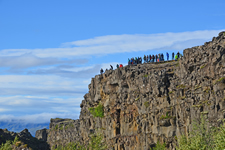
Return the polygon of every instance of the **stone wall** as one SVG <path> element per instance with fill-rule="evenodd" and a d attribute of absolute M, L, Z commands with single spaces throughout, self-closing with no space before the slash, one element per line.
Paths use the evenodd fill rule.
<path fill-rule="evenodd" d="M 81 111 L 79 120 L 51 120 L 50 128 L 47 132 L 47 140 L 50 145 L 55 147 L 60 144 L 65 144 L 69 142 L 87 142 L 91 132 L 99 132 L 103 134 L 108 145 L 109 149 L 120 150 L 146 150 L 155 145 L 157 141 L 166 142 L 168 148 L 173 149 L 176 145 L 177 138 L 182 134 L 187 134 L 191 129 L 191 124 L 193 119 L 198 119 L 202 113 L 207 116 L 209 123 L 216 126 L 225 118 L 225 54 L 225 37 L 222 31 L 217 38 L 215 36 L 211 42 L 207 42 L 203 45 L 183 50 L 184 56 L 178 61 L 174 61 L 155 63 L 150 63 L 134 65 L 107 71 L 102 75 L 97 75 L 93 78 L 89 87 L 89 91 L 85 96 L 80 106 Z M 104 118 L 95 117 L 90 113 L 89 108 L 97 107 L 100 102 L 104 107 Z M 68 124 L 74 124 L 70 127 Z"/>

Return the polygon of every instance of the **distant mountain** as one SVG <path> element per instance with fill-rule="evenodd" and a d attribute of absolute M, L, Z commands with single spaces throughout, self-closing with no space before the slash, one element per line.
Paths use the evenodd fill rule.
<path fill-rule="evenodd" d="M 16 132 L 20 132 L 26 128 L 27 128 L 32 135 L 33 136 L 35 136 L 36 130 L 37 130 L 41 129 L 46 128 L 48 129 L 49 127 L 49 123 L 38 123 L 40 124 L 28 123 L 27 124 L 16 122 L 0 122 L 0 127 L 1 129 L 5 129 L 5 128 L 9 130 L 10 131 Z"/>

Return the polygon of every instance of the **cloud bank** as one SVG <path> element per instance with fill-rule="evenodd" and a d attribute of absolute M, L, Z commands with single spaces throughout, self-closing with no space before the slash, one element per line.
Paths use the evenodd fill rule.
<path fill-rule="evenodd" d="M 4 49 L 0 51 L 0 56 L 21 56 L 27 54 L 31 54 L 37 57 L 42 58 L 54 57 L 57 58 L 67 58 L 85 56 L 104 54 L 111 54 L 127 52 L 132 52 L 161 49 L 162 50 L 182 50 L 189 47 L 189 46 L 193 46 L 193 43 L 196 44 L 196 41 L 205 41 L 210 39 L 215 36 L 220 32 L 224 30 L 205 30 L 203 31 L 182 32 L 178 33 L 170 33 L 148 34 L 140 34 L 130 35 L 126 34 L 122 35 L 111 35 L 96 37 L 92 39 L 80 40 L 71 42 L 63 43 L 61 47 L 59 48 L 32 49 Z M 50 62 L 56 61 L 55 59 Z"/>

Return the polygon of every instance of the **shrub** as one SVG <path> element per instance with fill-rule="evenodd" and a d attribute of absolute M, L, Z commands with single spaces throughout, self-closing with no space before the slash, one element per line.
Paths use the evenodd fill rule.
<path fill-rule="evenodd" d="M 14 141 L 7 140 L 6 143 L 2 143 L 1 147 L 0 145 L 0 150 L 12 150 L 12 145 L 15 145 L 19 142 L 20 142 L 21 145 L 21 143 L 22 142 L 18 141 L 19 139 L 17 135 L 14 140 Z"/>
<path fill-rule="evenodd" d="M 164 143 L 160 143 L 159 141 L 155 144 L 157 145 L 153 148 L 150 148 L 150 150 L 166 150 L 166 144 Z"/>
<path fill-rule="evenodd" d="M 197 121 L 193 121 L 192 130 L 188 136 L 187 137 L 183 135 L 178 139 L 178 143 L 179 147 L 177 147 L 177 150 L 220 150 L 225 149 L 225 123 L 223 126 L 216 128 L 209 127 L 207 124 L 206 117 L 205 118 L 202 114 L 201 117 L 200 124 L 197 123 Z"/>
<path fill-rule="evenodd" d="M 63 130 L 63 124 L 61 124 L 59 128 L 61 130 Z"/>
<path fill-rule="evenodd" d="M 95 117 L 102 117 L 100 118 L 104 117 L 104 106 L 103 105 L 99 103 L 100 104 L 96 107 L 89 108 L 90 113 Z"/>
<path fill-rule="evenodd" d="M 58 128 L 58 124 L 57 124 L 54 129 L 57 130 Z"/>
<path fill-rule="evenodd" d="M 70 143 L 65 146 L 60 146 L 53 150 L 103 150 L 107 149 L 107 145 L 106 144 L 104 140 L 103 142 L 103 136 L 100 134 L 93 134 L 90 136 L 90 140 L 88 145 L 83 145 L 79 143 Z"/>

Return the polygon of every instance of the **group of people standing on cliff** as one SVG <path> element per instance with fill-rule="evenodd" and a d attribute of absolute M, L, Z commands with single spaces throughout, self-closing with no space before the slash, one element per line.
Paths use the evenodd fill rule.
<path fill-rule="evenodd" d="M 144 58 L 143 56 L 144 63 L 157 62 L 165 61 L 164 56 L 164 54 L 162 53 L 159 54 L 157 55 L 158 54 L 154 55 L 144 55 Z M 128 65 L 131 65 L 142 64 L 142 57 L 132 57 L 130 60 L 128 57 Z M 176 60 L 175 61 L 179 59 L 179 58 L 183 56 L 178 52 L 175 56 L 174 51 L 172 54 L 172 60 Z M 169 54 L 167 51 L 166 56 L 166 61 L 169 61 Z M 116 67 L 119 68 L 124 66 L 121 64 L 119 65 L 118 63 Z M 102 74 L 104 72 L 102 68 L 101 67 L 100 74 Z M 109 70 L 113 70 L 113 66 L 111 65 L 110 64 L 110 68 Z M 107 72 L 108 69 L 106 69 Z"/>
<path fill-rule="evenodd" d="M 164 56 L 164 55 L 162 52 L 161 54 L 151 55 L 144 55 L 143 59 L 144 61 L 144 63 L 155 62 L 165 61 Z M 128 57 L 128 65 L 138 64 L 142 64 L 142 57 L 137 57 L 133 58 L 133 56 L 130 60 Z M 175 60 L 178 60 L 182 55 L 178 52 L 175 56 L 174 53 L 173 51 L 172 55 L 172 59 L 173 61 L 175 57 Z M 169 59 L 169 54 L 167 51 L 166 56 L 166 61 L 170 60 Z"/>

